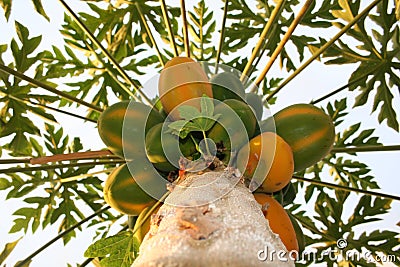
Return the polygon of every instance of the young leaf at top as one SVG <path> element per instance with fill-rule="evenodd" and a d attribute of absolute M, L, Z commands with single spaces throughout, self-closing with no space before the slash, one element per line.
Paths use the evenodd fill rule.
<path fill-rule="evenodd" d="M 185 105 L 178 107 L 178 109 L 183 120 L 174 121 L 168 125 L 169 129 L 169 132 L 179 136 L 183 139 L 191 132 L 197 131 L 204 132 L 208 131 L 214 125 L 215 121 L 219 118 L 219 114 L 214 115 L 214 107 L 213 100 L 207 96 L 203 96 L 200 101 L 201 111 L 199 111 L 194 107 Z"/>

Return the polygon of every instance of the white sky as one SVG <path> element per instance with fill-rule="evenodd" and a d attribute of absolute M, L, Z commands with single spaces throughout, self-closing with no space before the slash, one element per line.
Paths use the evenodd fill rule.
<path fill-rule="evenodd" d="M 310 101 L 345 84 L 355 66 L 331 67 L 326 67 L 316 61 L 279 93 L 279 102 L 272 109 L 273 113 L 290 104 Z M 13 1 L 13 10 L 8 24 L 4 19 L 3 10 L 0 11 L 0 44 L 9 43 L 11 37 L 15 37 L 13 20 L 17 20 L 29 28 L 31 36 L 43 35 L 41 48 L 48 49 L 53 45 L 59 45 L 61 36 L 58 31 L 63 20 L 63 10 L 58 1 L 43 1 L 46 12 L 52 18 L 50 23 L 34 12 L 32 2 L 28 0 Z M 94 234 L 93 229 L 86 229 L 85 233 L 77 232 L 77 238 L 71 240 L 65 248 L 61 240 L 33 259 L 32 267 L 55 266 L 66 266 L 66 263 L 80 263 L 84 261 L 83 253 L 91 242 Z M 399 160 L 400 152 L 383 152 L 379 153 L 359 153 L 359 160 L 368 164 L 382 189 L 381 191 L 389 194 L 400 195 L 400 180 L 395 167 Z M 377 128 L 375 135 L 380 136 L 380 141 L 387 145 L 400 143 L 400 135 L 393 130 L 389 129 L 384 125 L 378 125 L 376 114 L 370 114 L 370 106 L 354 109 L 347 117 L 341 128 L 346 127 L 361 121 L 364 128 Z M 35 234 L 28 233 L 7 260 L 7 265 L 11 265 L 27 256 L 32 252 L 57 234 L 57 226 L 48 227 L 43 231 L 39 229 Z M 17 200 L 5 200 L 5 193 L 0 191 L 0 213 L 2 217 L 0 225 L 0 251 L 7 242 L 13 241 L 23 234 L 8 235 L 8 231 L 12 226 L 13 219 L 12 214 L 16 209 L 20 208 L 25 204 Z M 81 125 L 80 121 L 64 116 L 60 121 L 68 134 L 72 137 L 79 136 L 84 143 L 96 149 L 103 147 L 96 129 L 87 124 Z M 392 226 L 400 221 L 400 202 L 394 202 L 391 213 L 384 216 L 384 220 L 373 225 L 379 229 L 388 228 L 395 231 L 400 230 Z M 271 72 L 280 77 L 287 77 L 286 73 L 280 70 L 276 63 Z M 75 11 L 81 11 L 81 5 L 76 0 L 68 2 Z M 340 99 L 346 96 L 352 96 L 346 92 L 337 95 L 328 100 Z M 221 28 L 220 23 L 221 12 L 216 14 L 217 20 L 217 29 Z M 346 214 L 351 215 L 353 209 L 350 207 L 345 210 Z M 399 95 L 396 91 L 395 101 L 399 102 Z M 57 118 L 61 118 L 60 114 L 56 114 Z M 4 152 L 2 157 L 6 158 Z M 187 1 L 191 3 L 195 1 Z"/>

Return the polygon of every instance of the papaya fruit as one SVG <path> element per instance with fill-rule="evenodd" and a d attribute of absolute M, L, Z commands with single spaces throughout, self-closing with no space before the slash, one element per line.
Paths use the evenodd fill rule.
<path fill-rule="evenodd" d="M 288 143 L 292 149 L 294 158 L 295 166 L 294 170 L 297 172 L 311 166 L 319 161 L 329 153 L 333 145 L 335 138 L 335 129 L 331 118 L 321 109 L 309 104 L 295 104 L 281 110 L 260 124 L 261 131 L 274 131 Z"/>
<path fill-rule="evenodd" d="M 104 198 L 109 205 L 116 210 L 122 213 L 130 215 L 139 215 L 142 210 L 149 206 L 153 205 L 156 201 L 156 200 L 146 193 L 137 182 L 136 179 L 152 179 L 148 174 L 140 173 L 147 176 L 134 176 L 129 169 L 127 164 L 123 164 L 111 172 L 108 177 L 103 188 Z"/>
<path fill-rule="evenodd" d="M 210 80 L 212 86 L 213 98 L 218 100 L 222 102 L 223 101 L 229 99 L 236 99 L 241 101 L 245 101 L 245 90 L 243 85 L 239 78 L 234 74 L 230 72 L 222 72 L 224 73 L 219 73 L 213 76 Z"/>
<path fill-rule="evenodd" d="M 267 206 L 267 209 L 263 211 L 265 217 L 268 221 L 270 227 L 272 231 L 276 234 L 278 234 L 282 242 L 285 246 L 288 252 L 293 251 L 299 252 L 299 247 L 295 230 L 293 225 L 289 216 L 285 210 L 280 204 L 280 203 L 270 196 L 262 193 L 255 193 L 254 196 L 257 202 L 263 206 Z"/>
<path fill-rule="evenodd" d="M 253 192 L 256 189 L 263 192 L 271 193 L 279 191 L 289 183 L 293 175 L 294 165 L 293 155 L 290 146 L 279 136 L 271 132 L 265 132 L 253 138 L 244 146 L 240 150 L 237 156 L 237 167 L 246 179 L 250 181 L 250 188 Z"/>
<path fill-rule="evenodd" d="M 181 105 L 188 105 L 193 106 L 200 110 L 200 98 L 205 95 L 211 98 L 213 97 L 212 88 L 207 76 L 199 63 L 190 58 L 184 57 L 175 57 L 166 63 L 164 68 L 161 72 L 158 85 L 158 89 L 160 100 L 165 111 L 172 119 L 176 120 L 181 119 L 178 108 Z"/>
<path fill-rule="evenodd" d="M 234 99 L 228 99 L 215 106 L 214 114 L 219 114 L 220 116 L 214 125 L 207 133 L 207 137 L 213 140 L 218 145 L 222 145 L 225 152 L 223 153 L 224 157 L 223 161 L 226 163 L 229 162 L 231 152 L 235 152 L 239 151 L 240 147 L 244 145 L 254 133 L 257 121 L 251 108 L 244 102 Z"/>
<path fill-rule="evenodd" d="M 98 121 L 98 131 L 101 138 L 104 143 L 114 154 L 123 158 L 132 159 L 137 155 L 143 156 L 145 152 L 144 141 L 146 131 L 147 131 L 156 124 L 162 122 L 163 118 L 159 112 L 149 106 L 139 102 L 120 101 L 110 106 L 105 110 L 102 113 Z"/>
<path fill-rule="evenodd" d="M 262 100 L 260 96 L 254 93 L 246 93 L 245 97 L 246 103 L 252 107 L 255 113 L 257 119 L 259 122 L 262 118 L 263 112 L 263 105 Z"/>
<path fill-rule="evenodd" d="M 155 167 L 161 171 L 165 171 L 167 172 L 175 170 L 180 166 L 178 164 L 180 157 L 187 157 L 196 152 L 196 146 L 190 138 L 181 139 L 176 135 L 162 131 L 168 129 L 168 124 L 160 123 L 151 128 L 146 135 L 145 144 L 146 142 L 146 152 L 147 156 L 150 161 Z"/>

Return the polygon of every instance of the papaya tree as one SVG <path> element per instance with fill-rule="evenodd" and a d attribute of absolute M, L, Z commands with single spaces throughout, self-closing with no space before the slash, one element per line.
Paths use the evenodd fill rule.
<path fill-rule="evenodd" d="M 0 46 L 0 192 L 5 209 L 8 203 L 18 203 L 16 209 L 2 220 L 10 224 L 7 236 L 1 238 L 0 264 L 19 266 L 55 266 L 46 250 L 63 240 L 63 255 L 78 254 L 82 262 L 68 260 L 68 266 L 265 266 L 375 266 L 380 263 L 400 265 L 400 238 L 398 218 L 400 195 L 393 165 L 399 152 L 400 32 L 400 0 L 259 1 L 231 0 L 219 1 L 107 1 L 95 0 L 73 1 L 22 1 L 0 0 L 2 8 Z M 89 234 L 90 240 L 80 252 L 70 244 Z M 35 237 L 46 230 L 59 228 L 45 241 Z M 26 238 L 32 238 L 36 247 L 24 246 Z M 383 183 L 394 191 L 380 190 Z M 383 175 L 378 169 L 389 168 Z"/>

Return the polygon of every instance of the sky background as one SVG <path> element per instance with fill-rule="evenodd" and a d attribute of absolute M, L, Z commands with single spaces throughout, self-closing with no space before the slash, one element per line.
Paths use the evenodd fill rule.
<path fill-rule="evenodd" d="M 314 62 L 294 80 L 280 92 L 278 102 L 270 109 L 273 113 L 291 104 L 305 102 L 315 99 L 347 83 L 349 76 L 356 66 L 327 67 L 318 62 Z M 11 38 L 16 37 L 14 26 L 14 19 L 29 27 L 30 36 L 44 35 L 38 51 L 62 44 L 62 37 L 58 31 L 63 21 L 63 8 L 57 1 L 43 1 L 44 7 L 52 21 L 48 22 L 34 11 L 32 2 L 28 0 L 13 1 L 13 10 L 10 19 L 6 23 L 2 10 L 0 10 L 0 44 L 10 43 Z M 49 226 L 44 230 L 39 229 L 33 236 L 29 230 L 26 235 L 19 233 L 11 235 L 7 233 L 13 224 L 13 212 L 25 204 L 18 200 L 5 200 L 6 193 L 0 190 L 0 213 L 2 217 L 0 224 L 0 252 L 7 242 L 11 242 L 23 236 L 23 239 L 7 260 L 7 266 L 11 266 L 25 257 L 52 238 L 57 234 L 57 226 Z M 64 247 L 62 241 L 57 242 L 36 257 L 30 266 L 66 266 L 67 261 L 74 265 L 84 261 L 83 253 L 92 242 L 95 230 L 90 228 L 77 233 L 77 237 L 71 241 Z M 360 161 L 368 164 L 381 187 L 381 191 L 389 194 L 400 195 L 400 179 L 396 166 L 399 161 L 400 152 L 381 152 L 379 153 L 359 153 L 358 157 Z M 363 128 L 376 128 L 374 135 L 380 137 L 380 142 L 388 145 L 400 143 L 400 134 L 384 125 L 378 125 L 376 113 L 370 115 L 371 105 L 364 107 L 356 108 L 347 116 L 345 122 L 339 127 L 342 129 L 361 121 Z M 71 137 L 78 136 L 86 146 L 96 150 L 104 147 L 95 128 L 78 120 L 56 114 L 56 118 L 60 121 L 65 130 Z M 394 201 L 391 213 L 383 216 L 384 220 L 375 224 L 374 227 L 381 229 L 385 228 L 397 231 L 400 230 L 393 226 L 400 221 L 400 203 Z M 349 106 L 353 103 L 354 93 L 345 92 L 328 99 L 331 101 L 348 96 Z M 287 73 L 279 69 L 276 63 L 271 71 L 271 75 L 281 77 L 288 77 Z M 76 1 L 67 1 L 75 11 L 84 11 L 84 4 Z M 154 96 L 156 92 L 155 86 L 149 86 L 144 88 L 148 96 Z M 222 14 L 221 10 L 216 10 L 217 28 L 220 29 Z M 142 83 L 154 76 L 155 72 L 141 79 Z M 354 207 L 346 207 L 346 214 L 351 215 Z M 399 104 L 399 94 L 395 91 L 395 101 Z M 112 232 L 119 231 L 118 227 L 114 227 Z M 338 30 L 332 29 L 332 37 Z M 6 152 L 2 154 L 2 158 L 7 158 Z M 5 60 L 7 64 L 11 60 L 9 57 Z M 42 120 L 36 120 L 41 126 Z M 6 142 L 6 139 L 0 139 L 0 142 Z M 187 1 L 189 5 L 195 1 Z M 320 105 L 325 106 L 326 102 Z M 357 200 L 356 196 L 352 197 Z"/>

